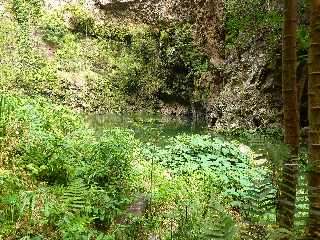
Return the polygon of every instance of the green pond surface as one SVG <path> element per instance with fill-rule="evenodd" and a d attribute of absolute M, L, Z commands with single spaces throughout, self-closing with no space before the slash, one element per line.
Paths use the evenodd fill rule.
<path fill-rule="evenodd" d="M 206 122 L 202 120 L 194 121 L 189 118 L 185 117 L 178 117 L 166 116 L 155 114 L 138 113 L 132 114 L 113 114 L 109 114 L 97 115 L 98 114 L 87 115 L 86 119 L 90 127 L 94 129 L 98 137 L 102 134 L 105 129 L 121 128 L 125 128 L 130 129 L 134 131 L 137 138 L 144 142 L 151 142 L 158 145 L 165 145 L 170 137 L 185 133 L 190 134 L 205 134 L 207 131 L 207 127 Z"/>

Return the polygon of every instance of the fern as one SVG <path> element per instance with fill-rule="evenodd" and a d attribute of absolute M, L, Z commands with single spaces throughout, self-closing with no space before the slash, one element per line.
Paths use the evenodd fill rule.
<path fill-rule="evenodd" d="M 246 219 L 254 223 L 269 224 L 273 224 L 275 219 L 274 218 L 274 214 L 276 199 L 276 190 L 273 185 L 269 179 L 265 178 L 265 179 L 261 180 L 254 185 L 246 191 L 246 194 L 244 198 L 244 203 L 242 208 L 245 212 L 248 219 Z"/>
<path fill-rule="evenodd" d="M 295 217 L 294 224 L 295 222 L 294 229 L 294 235 L 297 236 L 302 236 L 304 233 L 305 228 L 307 223 L 309 207 L 308 188 L 306 179 L 305 175 L 306 173 L 303 168 L 302 170 L 301 168 L 300 173 L 299 180 L 297 188 L 296 205 Z"/>
<path fill-rule="evenodd" d="M 63 202 L 66 206 L 68 211 L 72 213 L 78 213 L 82 211 L 88 205 L 87 203 L 86 194 L 88 190 L 88 188 L 85 184 L 82 179 L 77 179 L 73 181 L 72 181 L 64 193 L 62 198 Z"/>
<path fill-rule="evenodd" d="M 248 144 L 251 148 L 255 150 L 256 154 L 254 157 L 254 161 L 258 168 L 265 169 L 264 174 L 255 179 L 252 185 L 246 189 L 246 193 L 244 196 L 244 200 L 241 205 L 242 216 L 245 216 L 247 224 L 241 228 L 241 233 L 242 239 L 282 239 L 280 238 L 288 233 L 282 230 L 272 232 L 272 235 L 268 234 L 270 228 L 275 227 L 276 219 L 277 195 L 280 184 L 279 180 L 280 178 L 282 163 L 288 158 L 289 154 L 287 146 L 277 143 L 273 143 L 267 136 L 255 135 Z"/>
<path fill-rule="evenodd" d="M 299 171 L 299 179 L 297 188 L 295 212 L 294 227 L 293 231 L 291 232 L 285 229 L 277 229 L 271 232 L 267 239 L 281 239 L 286 238 L 295 239 L 299 239 L 303 238 L 304 232 L 307 224 L 309 208 L 308 190 L 307 180 L 306 182 L 307 167 L 303 166 Z M 289 151 L 287 146 L 283 144 L 273 144 L 265 143 L 264 139 L 259 138 L 252 142 L 252 146 L 259 152 L 258 159 L 264 158 L 268 160 L 262 166 L 269 168 L 272 178 L 272 182 L 278 189 L 281 184 L 286 184 L 279 181 L 281 178 L 281 172 L 287 172 L 285 171 L 280 171 L 283 170 L 283 163 L 288 159 L 289 155 Z M 256 186 L 252 192 L 259 192 L 259 186 Z M 257 200 L 258 194 L 252 198 Z M 261 213 L 261 210 L 256 213 Z"/>
<path fill-rule="evenodd" d="M 179 209 L 176 216 L 173 212 L 168 216 L 170 220 L 171 224 L 171 239 L 184 240 L 186 239 L 191 240 L 211 239 L 220 240 L 230 240 L 235 239 L 238 232 L 237 226 L 232 216 L 225 207 L 223 203 L 214 196 L 213 196 L 208 199 L 203 201 L 209 201 L 205 203 L 205 207 L 195 204 L 196 205 L 191 204 L 189 211 L 188 211 L 186 206 Z M 177 227 L 172 227 L 175 225 Z"/>
<path fill-rule="evenodd" d="M 206 239 L 210 239 L 223 240 L 231 239 L 235 236 L 236 230 L 236 226 L 232 217 L 219 207 L 214 209 L 215 215 L 212 216 L 215 217 L 211 220 L 216 224 L 213 224 L 209 227 L 205 229 L 203 234 Z"/>

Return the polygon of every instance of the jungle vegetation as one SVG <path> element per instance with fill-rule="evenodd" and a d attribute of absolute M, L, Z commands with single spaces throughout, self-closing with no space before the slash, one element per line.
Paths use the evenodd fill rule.
<path fill-rule="evenodd" d="M 320 0 L 314 0 L 164 0 L 102 1 L 98 0 L 68 1 L 25 0 L 0 0 L 0 240 L 31 239 L 109 240 L 212 239 L 240 240 L 260 239 L 320 239 Z"/>

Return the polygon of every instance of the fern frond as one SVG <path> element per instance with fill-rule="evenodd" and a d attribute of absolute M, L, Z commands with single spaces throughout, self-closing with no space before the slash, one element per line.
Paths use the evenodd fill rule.
<path fill-rule="evenodd" d="M 87 206 L 87 202 L 86 195 L 88 188 L 82 179 L 77 179 L 73 181 L 72 181 L 64 193 L 62 198 L 65 205 L 66 205 L 69 212 L 76 213 L 80 212 Z"/>

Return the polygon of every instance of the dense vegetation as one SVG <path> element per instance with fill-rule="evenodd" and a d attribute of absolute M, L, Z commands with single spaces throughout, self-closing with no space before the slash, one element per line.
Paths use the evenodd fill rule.
<path fill-rule="evenodd" d="M 141 24 L 131 26 L 120 22 L 108 22 L 98 23 L 92 13 L 81 6 L 65 5 L 52 11 L 46 11 L 41 6 L 41 1 L 17 1 L 12 2 L 10 15 L 1 18 L 1 51 L 1 58 L 4 64 L 1 69 L 1 76 L 5 76 L 5 80 L 1 82 L 1 89 L 19 89 L 27 93 L 45 95 L 58 102 L 67 104 L 80 109 L 98 112 L 132 110 L 147 108 L 151 110 L 159 107 L 159 100 L 176 99 L 184 104 L 190 104 L 197 79 L 209 66 L 208 60 L 194 45 L 192 38 L 192 26 L 186 22 L 173 27 L 169 27 L 157 32 L 147 25 Z M 9 41 L 12 47 L 6 46 Z"/>
<path fill-rule="evenodd" d="M 256 181 L 268 179 L 266 169 L 254 166 L 249 151 L 239 152 L 239 143 L 228 143 L 219 138 L 213 138 L 208 135 L 183 135 L 170 139 L 171 143 L 162 148 L 151 144 L 143 144 L 135 137 L 133 132 L 125 129 L 107 129 L 100 138 L 95 138 L 94 133 L 76 113 L 64 107 L 48 102 L 43 98 L 33 99 L 16 95 L 2 94 L 1 107 L 1 195 L 0 199 L 1 213 L 1 227 L 2 237 L 8 237 L 38 239 L 44 238 L 59 239 L 86 239 L 95 236 L 99 239 L 129 238 L 133 239 L 142 238 L 150 233 L 166 236 L 173 234 L 178 238 L 197 239 L 219 233 L 220 229 L 216 229 L 214 222 L 223 216 L 223 220 L 218 227 L 229 230 L 230 239 L 237 234 L 234 221 L 228 210 L 229 203 L 236 209 L 247 202 Z M 149 212 L 144 218 L 127 213 L 129 204 L 141 198 L 151 204 L 141 211 Z M 245 209 L 235 210 L 240 218 L 249 218 Z M 211 224 L 210 228 L 202 228 Z"/>
<path fill-rule="evenodd" d="M 306 135 L 299 136 L 299 119 L 302 126 L 309 125 L 305 112 L 310 111 L 313 138 L 310 146 L 317 150 L 318 142 L 317 93 L 317 63 L 313 64 L 311 101 L 307 104 L 307 66 L 309 46 L 309 0 L 300 0 L 297 8 L 299 20 L 291 29 L 297 35 L 292 46 L 282 43 L 293 57 L 290 61 L 292 71 L 280 67 L 281 32 L 290 12 L 282 11 L 284 6 L 276 1 L 248 0 L 174 1 L 163 8 L 142 0 L 138 6 L 130 6 L 137 1 L 112 1 L 104 5 L 99 0 L 74 2 L 33 0 L 0 1 L 0 239 L 102 239 L 151 239 L 195 239 L 298 239 L 313 228 L 315 233 L 319 224 L 308 216 L 318 217 L 317 204 L 306 176 L 311 176 L 315 186 L 317 181 L 317 154 L 307 154 Z M 294 109 L 295 120 L 287 115 L 293 108 L 281 99 L 281 90 L 299 104 L 301 120 L 298 115 L 299 109 Z M 292 79 L 283 74 L 283 87 L 281 83 L 281 70 L 292 75 Z M 189 116 L 186 125 L 183 118 L 171 119 L 178 116 Z M 314 43 L 312 59 L 317 60 Z M 313 35 L 318 31 L 313 21 Z M 286 120 L 284 126 L 280 125 L 283 116 Z M 100 123 L 93 120 L 104 116 Z M 302 72 L 295 74 L 295 66 Z M 113 122 L 112 116 L 122 120 Z M 294 152 L 292 141 L 297 145 Z M 296 40 L 297 50 L 293 51 Z"/>

